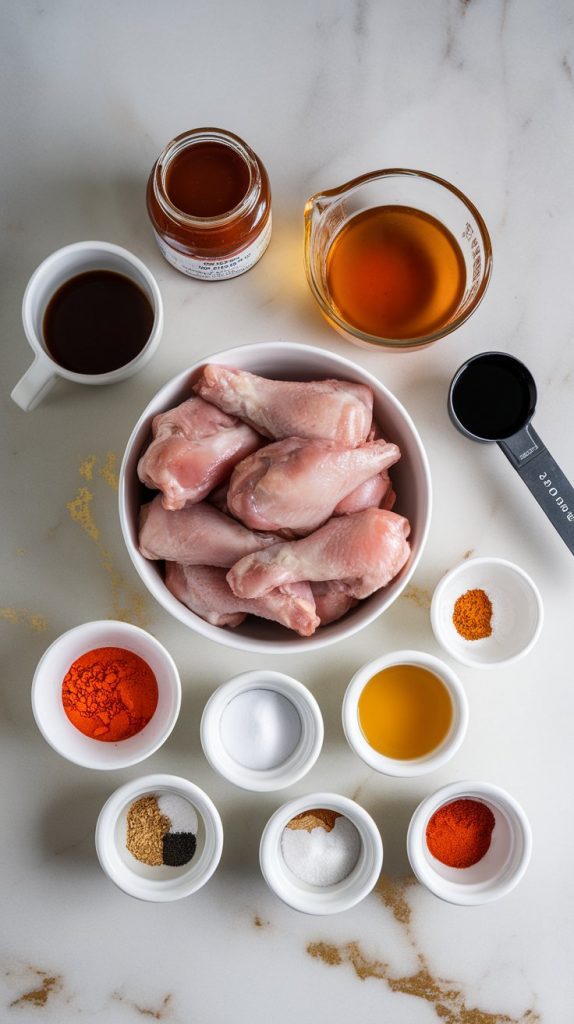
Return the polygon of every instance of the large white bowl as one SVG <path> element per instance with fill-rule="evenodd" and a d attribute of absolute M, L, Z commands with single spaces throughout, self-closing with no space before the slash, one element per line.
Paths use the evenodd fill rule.
<path fill-rule="evenodd" d="M 321 349 L 290 342 L 269 342 L 229 349 L 201 360 L 168 382 L 155 396 L 141 415 L 129 439 L 121 466 L 119 486 L 119 507 L 121 526 L 130 557 L 145 586 L 166 610 L 197 633 L 230 647 L 260 653 L 291 653 L 323 647 L 356 633 L 387 609 L 399 595 L 413 574 L 426 542 L 431 517 L 431 481 L 427 457 L 413 421 L 399 401 L 373 376 L 354 362 Z M 160 563 L 145 559 L 139 552 L 137 544 L 138 511 L 143 500 L 148 500 L 149 494 L 137 478 L 137 464 L 151 437 L 151 422 L 154 416 L 175 406 L 191 396 L 193 386 L 207 362 L 228 365 L 273 379 L 304 380 L 338 378 L 369 385 L 374 393 L 374 414 L 386 438 L 399 445 L 403 456 L 391 473 L 397 496 L 395 511 L 408 517 L 411 525 L 411 557 L 397 577 L 386 587 L 360 603 L 342 619 L 318 630 L 313 637 L 303 638 L 279 625 L 249 616 L 240 627 L 232 629 L 211 625 L 189 610 L 170 593 L 163 581 Z"/>

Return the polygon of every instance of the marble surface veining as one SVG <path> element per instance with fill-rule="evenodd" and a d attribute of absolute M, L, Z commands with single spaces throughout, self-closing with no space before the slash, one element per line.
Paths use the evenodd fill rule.
<path fill-rule="evenodd" d="M 535 426 L 567 474 L 574 478 L 571 435 L 574 358 L 573 232 L 574 7 L 565 0 L 330 0 L 184 2 L 141 0 L 5 0 L 0 6 L 2 413 L 3 517 L 0 610 L 2 657 L 0 758 L 2 766 L 0 1020 L 7 1021 L 201 1024 L 372 1021 L 405 1024 L 567 1024 L 574 1020 L 572 822 L 574 688 L 571 677 L 573 560 L 496 448 L 472 445 L 452 431 L 444 401 L 451 374 L 468 355 L 490 347 L 513 351 L 529 365 L 540 387 Z M 309 684 L 324 710 L 325 749 L 311 774 L 287 792 L 263 795 L 237 791 L 210 770 L 199 747 L 198 718 L 213 687 L 240 670 L 269 664 L 264 658 L 218 647 L 173 622 L 142 588 L 123 546 L 116 512 L 118 463 L 132 425 L 157 387 L 196 359 L 229 345 L 270 339 L 304 341 L 345 354 L 381 377 L 413 415 L 429 454 L 436 497 L 430 539 L 412 584 L 390 610 L 358 636 L 316 654 L 285 656 L 273 665 Z M 354 349 L 323 324 L 305 283 L 302 261 L 302 209 L 308 195 L 382 165 L 424 168 L 453 181 L 475 201 L 492 231 L 494 275 L 481 309 L 457 333 L 426 351 L 400 356 Z M 356 667 L 382 651 L 411 646 L 440 655 L 429 626 L 428 598 L 443 572 L 470 554 L 507 556 L 531 573 L 542 590 L 547 616 L 541 642 L 526 660 L 491 674 L 459 667 L 470 702 L 470 728 L 462 749 L 444 769 L 411 781 L 387 779 L 368 771 L 346 747 L 340 723 L 341 694 Z M 86 388 L 60 383 L 36 411 L 24 415 L 8 397 L 32 358 L 19 319 L 22 292 L 36 264 L 59 245 L 92 237 L 126 245 L 148 263 L 160 282 L 167 316 L 159 353 L 141 374 L 114 388 Z M 31 716 L 29 689 L 36 662 L 53 638 L 79 622 L 109 616 L 144 625 L 170 649 L 181 671 L 184 693 L 180 719 L 168 743 L 144 765 L 100 775 L 64 762 L 42 741 Z M 170 137 L 205 123 L 225 127 L 244 137 L 264 159 L 274 188 L 274 235 L 267 255 L 247 276 L 219 285 L 190 281 L 168 267 L 155 247 L 145 212 L 144 185 L 153 160 Z M 121 782 L 153 770 L 182 774 L 206 789 L 222 813 L 225 841 L 221 867 L 202 892 L 171 906 L 140 903 L 118 892 L 98 868 L 92 834 L 101 804 Z M 404 848 L 407 822 L 420 799 L 446 782 L 467 777 L 499 783 L 523 803 L 534 829 L 534 856 L 518 889 L 496 904 L 469 910 L 443 904 L 412 880 Z M 309 918 L 287 909 L 265 888 L 256 856 L 263 823 L 284 798 L 323 788 L 355 796 L 380 825 L 385 847 L 384 873 L 375 892 L 359 907 L 335 918 Z"/>

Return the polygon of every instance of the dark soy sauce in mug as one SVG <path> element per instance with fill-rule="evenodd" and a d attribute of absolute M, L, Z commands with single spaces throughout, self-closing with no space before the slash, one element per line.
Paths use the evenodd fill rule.
<path fill-rule="evenodd" d="M 43 335 L 48 352 L 57 363 L 69 371 L 81 374 L 102 374 L 118 369 L 133 360 L 144 348 L 152 331 L 154 315 L 150 301 L 141 288 L 125 275 L 110 270 L 91 270 L 71 278 L 57 290 L 48 303 L 43 320 Z"/>

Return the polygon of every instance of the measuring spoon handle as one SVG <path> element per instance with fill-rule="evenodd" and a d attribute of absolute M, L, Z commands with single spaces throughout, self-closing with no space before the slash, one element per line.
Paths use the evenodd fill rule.
<path fill-rule="evenodd" d="M 569 549 L 574 555 L 574 489 L 543 443 L 530 424 L 522 429 L 511 437 L 497 442 L 502 451 L 514 467 Z"/>

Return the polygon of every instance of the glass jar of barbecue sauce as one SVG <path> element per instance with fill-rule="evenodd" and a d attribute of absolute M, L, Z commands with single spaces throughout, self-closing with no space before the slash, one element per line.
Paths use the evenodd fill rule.
<path fill-rule="evenodd" d="M 242 274 L 254 266 L 264 253 L 271 237 L 271 192 L 267 172 L 259 157 L 237 135 L 215 128 L 200 128 L 181 134 L 168 144 L 153 167 L 147 186 L 147 208 L 161 252 L 171 265 L 188 276 L 205 280 L 223 280 Z"/>

